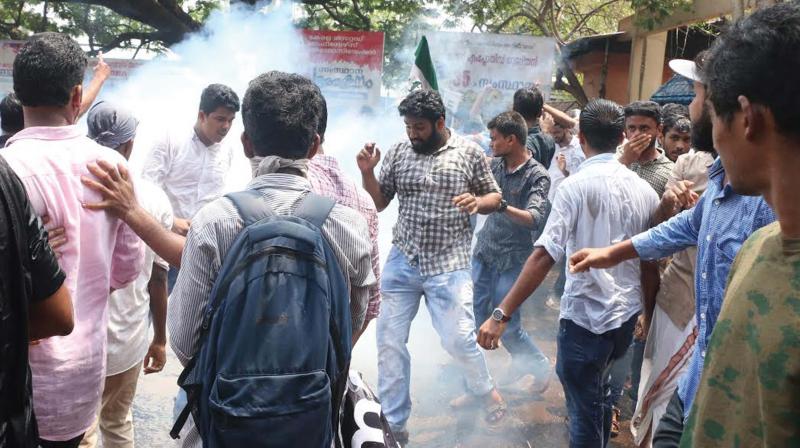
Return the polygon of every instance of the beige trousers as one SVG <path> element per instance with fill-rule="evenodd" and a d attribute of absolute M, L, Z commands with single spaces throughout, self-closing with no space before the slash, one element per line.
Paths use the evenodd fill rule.
<path fill-rule="evenodd" d="M 132 368 L 119 374 L 106 377 L 104 390 L 98 416 L 92 425 L 87 431 L 79 448 L 94 448 L 98 446 L 98 426 L 102 435 L 104 448 L 134 448 L 134 433 L 131 408 L 135 394 L 138 380 L 142 366 L 138 364 Z"/>

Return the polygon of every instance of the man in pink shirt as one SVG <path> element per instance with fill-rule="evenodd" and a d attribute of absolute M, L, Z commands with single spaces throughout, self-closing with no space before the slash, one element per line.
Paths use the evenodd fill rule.
<path fill-rule="evenodd" d="M 91 424 L 100 401 L 105 374 L 107 305 L 110 290 L 121 288 L 138 276 L 144 255 L 143 246 L 137 236 L 119 220 L 106 213 L 84 209 L 81 204 L 96 201 L 101 197 L 81 184 L 81 176 L 88 175 L 86 164 L 100 158 L 115 164 L 126 163 L 121 155 L 92 141 L 75 125 L 81 106 L 83 77 L 88 60 L 77 43 L 63 34 L 41 33 L 30 38 L 19 51 L 13 66 L 14 89 L 23 107 L 26 128 L 9 140 L 3 155 L 24 184 L 36 214 L 49 216 L 53 226 L 65 228 L 68 242 L 60 248 L 60 264 L 66 275 L 66 285 L 74 301 L 74 331 L 68 336 L 50 338 L 30 347 L 30 362 L 33 378 L 33 397 L 42 448 L 77 447 L 84 433 Z"/>
<path fill-rule="evenodd" d="M 380 265 L 378 239 L 378 217 L 377 210 L 371 197 L 367 192 L 341 170 L 337 160 L 332 156 L 324 154 L 322 144 L 314 158 L 309 159 L 307 176 L 313 191 L 319 194 L 333 199 L 338 203 L 356 211 L 364 217 L 368 224 L 371 253 L 372 270 L 376 278 L 376 284 L 371 287 L 369 293 L 369 301 L 364 326 L 360 329 L 353 329 L 353 340 L 356 341 L 366 329 L 370 321 L 378 317 L 380 305 Z M 321 92 L 317 91 L 317 102 L 321 112 L 317 132 L 321 139 L 321 145 L 325 140 L 325 133 L 327 126 L 327 103 Z"/>

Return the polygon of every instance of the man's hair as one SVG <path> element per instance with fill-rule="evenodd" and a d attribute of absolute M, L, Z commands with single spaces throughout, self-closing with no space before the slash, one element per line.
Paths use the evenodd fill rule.
<path fill-rule="evenodd" d="M 62 107 L 68 104 L 72 90 L 76 86 L 82 84 L 88 61 L 86 56 L 78 44 L 68 36 L 59 33 L 47 32 L 33 35 L 21 47 L 14 61 L 13 68 L 13 81 L 14 91 L 23 106 L 32 107 L 51 106 Z"/>
<path fill-rule="evenodd" d="M 538 119 L 542 115 L 542 111 L 544 104 L 544 99 L 540 90 L 534 86 L 529 88 L 523 88 L 516 91 L 513 97 L 513 111 L 520 113 L 526 120 L 530 121 Z"/>
<path fill-rule="evenodd" d="M 527 125 L 521 114 L 513 111 L 509 111 L 501 113 L 488 122 L 487 128 L 491 130 L 492 129 L 507 137 L 513 135 L 521 145 L 525 145 L 527 136 Z"/>
<path fill-rule="evenodd" d="M 751 103 L 759 104 L 769 109 L 774 117 L 779 133 L 800 137 L 800 130 L 797 126 L 800 121 L 800 85 L 797 81 L 797 75 L 800 71 L 800 3 L 788 2 L 761 9 L 734 24 L 725 34 L 717 39 L 711 49 L 703 71 L 709 99 L 717 115 L 728 123 L 739 109 L 738 96 L 746 96 Z"/>
<path fill-rule="evenodd" d="M 661 106 L 661 112 L 664 122 L 666 122 L 666 117 L 669 115 L 679 115 L 684 117 L 689 118 L 689 111 L 688 106 L 680 104 L 673 103 L 669 103 Z"/>
<path fill-rule="evenodd" d="M 315 84 L 303 76 L 276 71 L 271 71 L 258 76 L 250 82 L 243 101 L 242 114 L 245 132 L 252 143 L 256 154 L 263 157 L 273 155 L 291 159 L 301 159 L 306 157 L 317 133 L 320 112 L 317 107 L 307 107 L 314 103 L 318 90 Z"/>
<path fill-rule="evenodd" d="M 401 102 L 398 107 L 399 114 L 403 117 L 411 117 L 427 119 L 432 122 L 436 122 L 439 118 L 444 118 L 446 114 L 445 107 L 439 93 L 432 90 L 421 89 L 409 93 Z"/>
<path fill-rule="evenodd" d="M 209 114 L 221 107 L 233 112 L 238 112 L 240 108 L 240 103 L 237 94 L 228 86 L 221 84 L 211 84 L 202 91 L 199 109 L 206 114 Z"/>
<path fill-rule="evenodd" d="M 622 139 L 622 134 L 624 130 L 624 115 L 623 108 L 615 102 L 604 99 L 596 99 L 589 102 L 584 108 L 581 113 L 579 123 L 580 130 L 583 134 L 586 140 L 593 150 L 603 153 L 614 152 Z"/>
<path fill-rule="evenodd" d="M 641 116 L 654 119 L 657 124 L 661 124 L 661 107 L 656 103 L 652 101 L 634 101 L 626 106 L 624 109 L 624 117 L 627 118 L 634 116 Z"/>
<path fill-rule="evenodd" d="M 319 112 L 317 131 L 322 143 L 325 138 L 325 132 L 326 134 L 328 116 L 327 103 L 325 98 L 318 86 L 314 83 L 315 90 L 317 94 L 317 97 L 314 102 L 315 102 Z"/>
<path fill-rule="evenodd" d="M 691 123 L 690 119 L 686 116 L 679 114 L 672 113 L 670 114 L 665 114 L 663 121 L 663 134 L 666 135 L 670 130 L 674 129 L 678 132 L 682 133 L 691 132 Z"/>
<path fill-rule="evenodd" d="M 24 120 L 22 106 L 20 102 L 14 93 L 9 93 L 0 102 L 0 128 L 7 133 L 16 133 L 24 128 Z"/>

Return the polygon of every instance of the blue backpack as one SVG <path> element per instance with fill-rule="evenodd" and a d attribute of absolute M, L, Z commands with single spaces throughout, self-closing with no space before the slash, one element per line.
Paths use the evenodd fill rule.
<path fill-rule="evenodd" d="M 230 249 L 219 271 L 203 321 L 199 350 L 187 365 L 177 383 L 186 391 L 188 402 L 169 434 L 176 440 L 190 412 L 206 447 L 295 447 L 330 448 L 338 429 L 339 409 L 344 394 L 351 351 L 351 328 L 348 287 L 332 249 L 320 231 L 335 203 L 331 200 L 310 192 L 302 201 L 293 216 L 276 216 L 258 191 L 245 191 L 227 195 L 237 209 L 245 224 Z"/>

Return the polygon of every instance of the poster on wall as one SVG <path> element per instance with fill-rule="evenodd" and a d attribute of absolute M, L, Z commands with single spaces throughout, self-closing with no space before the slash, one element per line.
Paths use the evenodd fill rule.
<path fill-rule="evenodd" d="M 24 41 L 0 41 L 0 98 L 13 90 L 13 62 L 18 52 Z M 104 61 L 111 67 L 111 74 L 104 86 L 106 90 L 126 81 L 133 70 L 146 62 L 143 60 L 104 58 Z M 97 58 L 89 58 L 87 69 L 84 82 L 88 83 L 91 79 L 93 75 L 93 69 L 97 62 Z"/>
<path fill-rule="evenodd" d="M 495 115 L 511 108 L 514 91 L 522 88 L 537 85 L 547 99 L 551 90 L 556 46 L 552 38 L 505 34 L 442 32 L 426 34 L 441 93 L 448 109 L 450 117 L 462 126 L 472 124 L 477 127 L 483 126 Z"/>
<path fill-rule="evenodd" d="M 302 34 L 308 51 L 310 71 L 308 75 L 322 90 L 328 102 L 350 107 L 355 110 L 374 109 L 380 107 L 380 100 L 383 63 L 384 35 L 379 32 L 303 30 Z"/>

